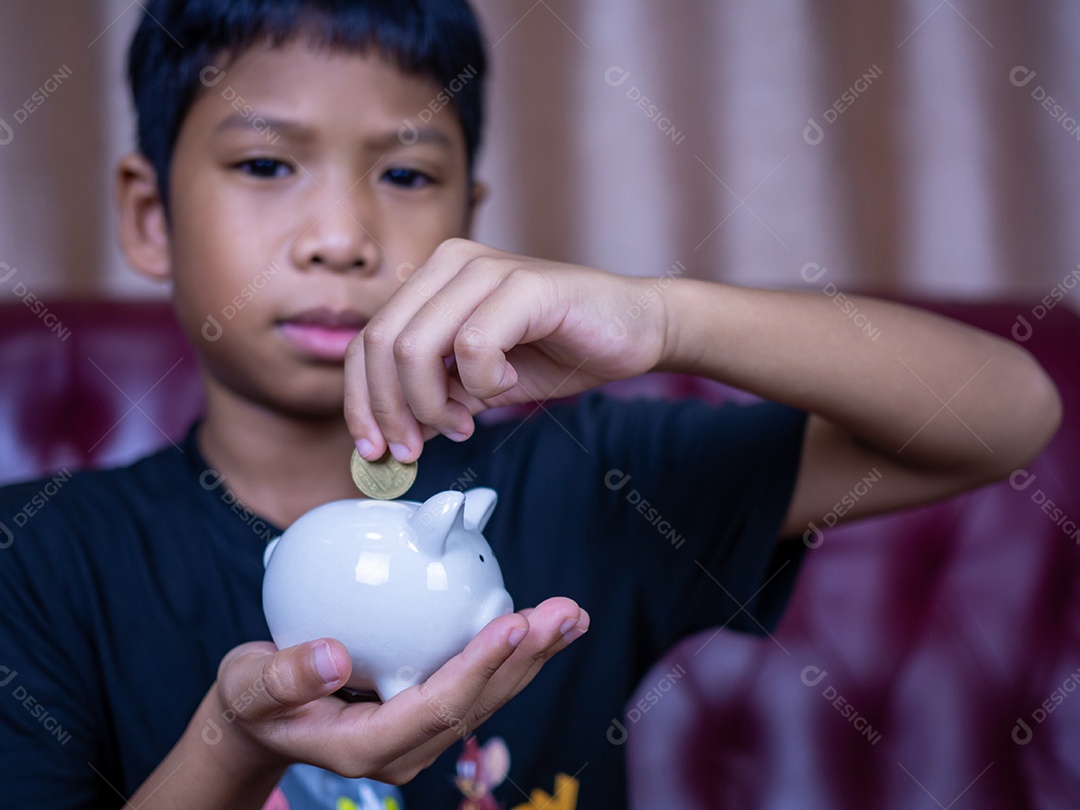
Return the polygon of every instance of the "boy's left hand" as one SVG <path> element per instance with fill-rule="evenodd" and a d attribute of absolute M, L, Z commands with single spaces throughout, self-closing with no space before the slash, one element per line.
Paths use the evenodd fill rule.
<path fill-rule="evenodd" d="M 349 347 L 345 365 L 345 412 L 349 427 L 367 459 L 378 459 L 389 445 L 397 459 L 410 462 L 420 455 L 423 441 L 439 432 L 461 441 L 474 431 L 473 415 L 489 408 L 575 394 L 611 380 L 634 376 L 653 369 L 663 353 L 667 326 L 663 297 L 650 299 L 655 306 L 641 305 L 648 286 L 655 281 L 626 277 L 590 268 L 516 256 L 461 239 L 445 241 L 422 266 L 414 271 Z"/>

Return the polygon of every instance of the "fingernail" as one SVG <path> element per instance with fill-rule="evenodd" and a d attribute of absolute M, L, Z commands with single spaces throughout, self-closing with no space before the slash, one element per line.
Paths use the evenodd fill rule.
<path fill-rule="evenodd" d="M 360 456 L 368 460 L 373 460 L 372 456 L 374 452 L 374 446 L 368 439 L 361 439 L 356 441 L 356 448 Z"/>
<path fill-rule="evenodd" d="M 564 635 L 572 629 L 577 623 L 577 618 L 569 618 L 564 621 L 560 627 L 560 634 Z"/>
<path fill-rule="evenodd" d="M 340 678 L 340 673 L 330 648 L 326 642 L 322 642 L 314 648 L 314 662 L 316 670 L 325 683 L 329 684 L 337 682 Z"/>
<path fill-rule="evenodd" d="M 579 627 L 575 627 L 562 635 L 565 643 L 569 644 L 584 635 L 586 631 L 586 629 Z"/>
<path fill-rule="evenodd" d="M 514 630 L 509 634 L 508 639 L 509 644 L 513 647 L 517 647 L 527 634 L 527 629 L 519 628 Z"/>
<path fill-rule="evenodd" d="M 465 433 L 454 432 L 452 433 L 447 433 L 446 437 L 455 442 L 462 442 L 466 440 L 469 436 Z"/>
<path fill-rule="evenodd" d="M 392 455 L 399 461 L 404 462 L 408 459 L 409 453 L 408 447 L 402 444 L 390 444 L 389 447 Z"/>

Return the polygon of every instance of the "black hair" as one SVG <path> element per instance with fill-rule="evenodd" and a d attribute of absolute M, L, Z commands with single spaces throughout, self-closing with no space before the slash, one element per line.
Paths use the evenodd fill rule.
<path fill-rule="evenodd" d="M 455 91 L 450 101 L 462 124 L 470 177 L 473 170 L 483 123 L 483 83 L 487 61 L 480 26 L 467 0 L 149 0 L 129 50 L 128 73 L 136 109 L 138 147 L 154 167 L 163 204 L 168 211 L 169 173 L 175 144 L 184 119 L 201 88 L 204 69 L 238 57 L 261 41 L 278 47 L 304 35 L 316 46 L 359 52 L 374 51 L 408 74 L 432 80 L 442 89 L 454 82 Z M 468 80 L 453 82 L 464 73 Z"/>

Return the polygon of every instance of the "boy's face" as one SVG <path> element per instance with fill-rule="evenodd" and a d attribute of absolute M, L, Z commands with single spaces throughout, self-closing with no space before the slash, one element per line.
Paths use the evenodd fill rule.
<path fill-rule="evenodd" d="M 246 52 L 220 75 L 212 70 L 202 74 L 217 83 L 201 92 L 184 120 L 174 151 L 170 193 L 169 265 L 179 317 L 200 351 L 211 382 L 274 409 L 309 416 L 341 416 L 343 394 L 343 360 L 346 344 L 444 239 L 468 235 L 474 199 L 467 172 L 463 131 L 454 110 L 445 106 L 421 126 L 420 113 L 432 103 L 440 88 L 429 80 L 408 76 L 377 56 L 317 50 L 301 39 L 277 50 L 262 46 Z M 406 118 L 421 129 L 398 136 Z"/>

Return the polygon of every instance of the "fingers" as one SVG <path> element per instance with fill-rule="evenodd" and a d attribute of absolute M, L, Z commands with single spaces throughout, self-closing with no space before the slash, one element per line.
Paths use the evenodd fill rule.
<path fill-rule="evenodd" d="M 556 290 L 541 275 L 520 267 L 514 259 L 480 256 L 470 260 L 416 312 L 402 329 L 395 346 L 393 370 L 415 419 L 453 438 L 464 438 L 472 432 L 472 413 L 477 402 L 499 396 L 518 384 L 518 373 L 506 356 L 516 346 L 548 336 L 555 329 L 566 306 L 556 300 Z M 448 374 L 442 358 L 453 355 L 455 375 Z"/>
<path fill-rule="evenodd" d="M 453 346 L 462 387 L 472 396 L 483 399 L 491 399 L 512 389 L 518 383 L 518 372 L 508 360 L 507 353 L 516 346 L 529 343 L 549 335 L 561 320 L 564 307 L 552 289 L 545 294 L 546 283 L 537 274 L 519 271 L 508 276 L 498 288 L 480 302 L 457 335 Z M 522 309 L 521 301 L 535 302 L 539 305 L 531 309 Z"/>
<path fill-rule="evenodd" d="M 587 631 L 589 624 L 589 615 L 571 600 L 559 597 L 547 600 L 536 608 L 523 610 L 517 616 L 529 619 L 528 632 L 504 663 L 491 673 L 477 694 L 473 688 L 469 695 L 470 705 L 462 712 L 462 704 L 457 704 L 454 710 L 446 711 L 450 705 L 440 691 L 456 677 L 454 659 L 432 676 L 424 686 L 429 690 L 423 696 L 428 703 L 428 711 L 435 711 L 451 721 L 444 731 L 412 749 L 398 764 L 424 767 L 454 742 L 465 737 L 525 688 L 548 661 Z"/>
<path fill-rule="evenodd" d="M 605 336 L 615 313 L 644 309 L 649 299 L 639 285 L 611 273 L 514 256 L 463 240 L 448 240 L 408 278 L 350 346 L 346 362 L 346 418 L 362 456 L 374 461 L 389 447 L 399 462 L 415 461 L 426 439 L 439 432 L 459 442 L 473 433 L 472 415 L 499 405 L 571 395 L 604 382 L 642 373 L 655 367 L 664 347 L 663 317 L 651 318 L 659 328 L 643 330 L 640 339 L 614 343 Z"/>
<path fill-rule="evenodd" d="M 486 299 L 499 284 L 502 260 L 481 257 L 472 259 L 457 271 L 452 279 L 430 294 L 425 304 L 419 308 L 402 328 L 395 344 L 392 373 L 396 375 L 409 408 L 417 421 L 459 442 L 471 435 L 474 427 L 470 410 L 451 390 L 452 376 L 444 359 L 454 355 L 461 331 L 477 306 Z M 420 292 L 426 291 L 421 281 Z M 393 427 L 384 426 L 388 432 Z"/>
<path fill-rule="evenodd" d="M 590 615 L 572 600 L 564 597 L 555 597 L 545 601 L 526 613 L 530 631 L 504 666 L 490 678 L 482 703 L 489 705 L 480 706 L 474 721 L 481 722 L 523 689 L 549 660 L 587 632 L 590 625 Z"/>
<path fill-rule="evenodd" d="M 386 753 L 395 759 L 421 750 L 441 752 L 458 737 L 472 713 L 473 707 L 493 676 L 511 657 L 530 632 L 529 622 L 515 613 L 492 620 L 461 652 L 448 661 L 424 683 L 407 689 L 380 706 L 371 717 L 371 733 L 381 740 Z M 442 741 L 429 746 L 436 738 Z"/>
<path fill-rule="evenodd" d="M 278 651 L 267 642 L 244 644 L 230 652 L 220 664 L 217 687 L 224 725 L 244 725 L 248 737 L 282 760 L 308 762 L 348 776 L 370 776 L 394 783 L 407 781 L 458 739 L 462 738 L 521 691 L 549 659 L 565 648 L 588 628 L 588 614 L 567 598 L 550 599 L 531 611 L 499 617 L 487 625 L 460 654 L 450 660 L 423 684 L 409 688 L 385 703 L 348 703 L 328 697 L 348 680 L 352 664 L 342 643 L 326 638 Z"/>
<path fill-rule="evenodd" d="M 342 686 L 351 674 L 351 659 L 341 642 L 331 639 L 319 639 L 279 651 L 269 642 L 257 642 L 241 645 L 226 655 L 219 668 L 218 687 L 223 706 L 246 720 L 257 721 L 284 713 L 330 694 Z"/>
<path fill-rule="evenodd" d="M 471 417 L 466 409 L 450 400 L 447 390 L 447 377 L 442 359 L 452 351 L 452 334 L 442 336 L 422 324 L 410 326 L 417 317 L 426 313 L 430 325 L 433 305 L 439 301 L 440 291 L 478 248 L 465 240 L 450 240 L 439 247 L 425 265 L 414 271 L 349 347 L 346 359 L 346 418 L 361 455 L 370 460 L 378 459 L 388 447 L 399 461 L 412 461 L 419 455 L 424 438 L 423 424 L 429 424 L 441 432 L 455 435 L 471 427 Z M 415 415 L 398 373 L 399 363 L 409 368 L 412 380 L 423 379 L 435 398 L 441 399 L 443 418 L 432 420 L 430 412 L 422 410 L 428 399 L 420 402 L 421 416 Z"/>
<path fill-rule="evenodd" d="M 386 451 L 386 445 L 373 414 L 368 393 L 368 382 L 364 344 L 364 335 L 362 331 L 347 347 L 345 362 L 345 376 L 344 412 L 349 431 L 356 441 L 356 447 L 361 456 L 372 461 L 379 459 Z"/>
<path fill-rule="evenodd" d="M 589 615 L 571 599 L 556 596 L 538 606 L 492 620 L 470 643 L 465 650 L 438 670 L 422 685 L 406 692 L 416 691 L 425 701 L 437 700 L 445 706 L 455 709 L 454 717 L 474 728 L 518 693 L 541 666 L 586 632 L 589 626 Z M 499 646 L 504 637 L 507 645 Z"/>
<path fill-rule="evenodd" d="M 541 338 L 555 327 L 562 305 L 552 299 L 554 285 L 544 280 L 544 275 L 522 268 L 521 259 L 462 240 L 450 240 L 439 247 L 425 265 L 413 272 L 349 348 L 346 360 L 346 418 L 362 456 L 374 461 L 388 448 L 399 461 L 413 461 L 419 456 L 424 440 L 437 432 L 461 442 L 474 430 L 472 414 L 484 409 L 483 399 L 500 395 L 517 384 L 518 375 L 505 353 L 520 343 Z M 448 372 L 447 363 L 455 357 L 455 373 Z"/>
<path fill-rule="evenodd" d="M 374 447 L 372 458 L 378 458 L 387 445 L 397 461 L 410 462 L 417 457 L 422 444 L 420 425 L 410 411 L 395 371 L 394 345 L 399 327 L 389 315 L 381 315 L 369 323 L 357 339 L 362 341 L 366 374 L 366 395 L 372 422 L 366 426 L 365 435 Z"/>

